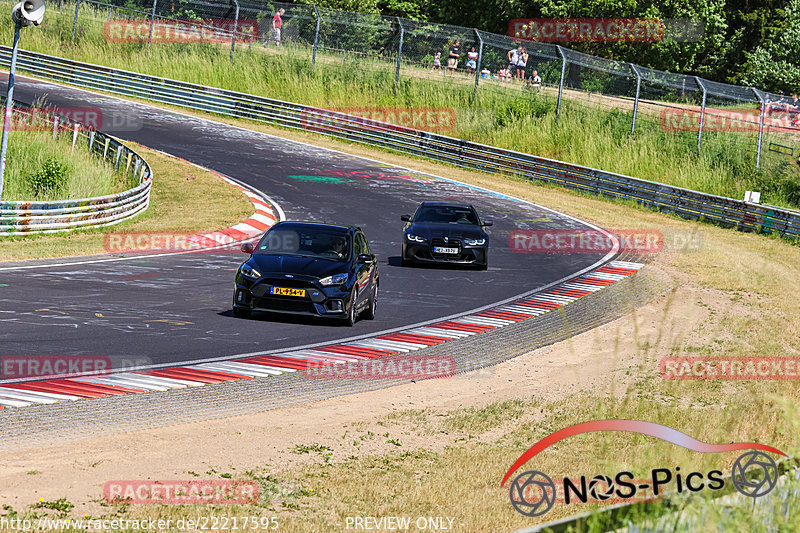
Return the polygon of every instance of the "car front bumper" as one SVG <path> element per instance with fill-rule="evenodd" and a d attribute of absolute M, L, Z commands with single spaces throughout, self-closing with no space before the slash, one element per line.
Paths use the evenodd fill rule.
<path fill-rule="evenodd" d="M 403 243 L 403 259 L 421 262 L 438 263 L 482 264 L 486 264 L 488 246 L 469 246 L 459 247 L 459 252 L 456 254 L 447 254 L 435 253 L 431 245 L 427 243 Z"/>
<path fill-rule="evenodd" d="M 322 287 L 309 280 L 296 279 L 290 280 L 276 279 L 267 277 L 254 281 L 237 274 L 234 291 L 233 302 L 234 307 L 251 310 L 300 315 L 340 318 L 346 317 L 350 304 L 352 288 L 345 285 Z M 270 292 L 271 287 L 300 288 L 306 290 L 303 297 L 275 295 Z"/>

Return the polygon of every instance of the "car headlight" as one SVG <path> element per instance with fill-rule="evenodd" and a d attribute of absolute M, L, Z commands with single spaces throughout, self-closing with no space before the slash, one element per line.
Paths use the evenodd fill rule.
<path fill-rule="evenodd" d="M 320 279 L 319 283 L 324 286 L 329 286 L 338 285 L 342 284 L 346 282 L 348 278 L 348 273 L 340 273 Z"/>
<path fill-rule="evenodd" d="M 465 240 L 465 244 L 469 246 L 480 246 L 485 244 L 487 239 L 483 238 L 479 238 L 481 239 L 471 239 Z"/>
<path fill-rule="evenodd" d="M 405 235 L 407 239 L 411 242 L 415 242 L 422 243 L 426 242 L 426 239 L 423 238 L 415 235 L 411 233 L 406 233 Z"/>
<path fill-rule="evenodd" d="M 261 273 L 255 269 L 244 263 L 240 269 L 241 275 L 247 278 L 255 280 L 261 278 Z"/>

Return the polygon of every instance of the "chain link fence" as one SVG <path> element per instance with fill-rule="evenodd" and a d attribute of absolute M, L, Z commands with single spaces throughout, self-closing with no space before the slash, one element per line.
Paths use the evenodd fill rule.
<path fill-rule="evenodd" d="M 84 31 L 102 26 L 107 37 L 149 48 L 156 42 L 196 42 L 229 47 L 232 62 L 236 53 L 270 52 L 307 57 L 312 70 L 319 62 L 392 72 L 396 91 L 402 79 L 435 80 L 471 88 L 474 100 L 491 91 L 517 98 L 526 96 L 557 114 L 564 112 L 567 100 L 572 108 L 612 110 L 614 122 L 629 121 L 631 134 L 644 127 L 662 130 L 708 158 L 730 161 L 733 153 L 740 169 L 760 168 L 765 157 L 780 158 L 779 165 L 790 165 L 800 157 L 798 108 L 775 105 L 776 97 L 754 88 L 719 83 L 692 76 L 669 73 L 627 63 L 588 55 L 557 44 L 521 41 L 511 37 L 463 27 L 367 13 L 356 13 L 311 5 L 253 0 L 153 0 L 146 10 L 147 0 L 61 0 L 60 8 L 67 13 L 74 7 L 73 39 L 80 39 Z M 199 37 L 194 39 L 169 36 L 170 24 L 195 27 Z M 514 61 L 514 50 L 523 47 L 524 69 Z"/>

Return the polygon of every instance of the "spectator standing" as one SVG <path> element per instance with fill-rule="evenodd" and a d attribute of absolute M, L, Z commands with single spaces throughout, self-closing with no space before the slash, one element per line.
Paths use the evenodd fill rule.
<path fill-rule="evenodd" d="M 467 54 L 468 59 L 467 62 L 467 68 L 469 72 L 474 72 L 476 69 L 476 64 L 478 57 L 478 53 L 473 46 Z"/>
<path fill-rule="evenodd" d="M 448 53 L 448 60 L 447 71 L 455 71 L 457 67 L 460 54 L 460 41 L 456 40 L 452 46 L 450 46 Z"/>
<path fill-rule="evenodd" d="M 437 51 L 434 56 L 433 66 L 431 70 L 431 74 L 434 70 L 441 70 L 441 56 L 442 52 L 441 51 Z"/>
<path fill-rule="evenodd" d="M 273 17 L 272 22 L 272 26 L 271 30 L 272 34 L 271 39 L 275 42 L 277 47 L 280 47 L 281 41 L 282 16 L 285 12 L 285 8 L 280 8 Z M 267 46 L 270 41 L 269 37 L 264 43 L 263 46 Z"/>
<path fill-rule="evenodd" d="M 523 82 L 525 78 L 526 66 L 529 56 L 525 48 L 520 47 L 521 49 L 518 55 L 518 59 L 516 71 L 518 79 Z"/>
<path fill-rule="evenodd" d="M 518 62 L 520 57 L 522 53 L 522 46 L 520 45 L 515 49 L 509 50 L 507 54 L 509 65 L 507 69 L 510 78 L 516 77 L 516 71 Z"/>

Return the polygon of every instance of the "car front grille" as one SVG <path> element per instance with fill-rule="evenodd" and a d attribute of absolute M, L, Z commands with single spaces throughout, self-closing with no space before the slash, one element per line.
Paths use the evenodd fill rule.
<path fill-rule="evenodd" d="M 431 246 L 453 247 L 457 248 L 461 248 L 461 240 L 449 240 L 445 243 L 444 239 L 437 238 L 431 240 Z"/>
<path fill-rule="evenodd" d="M 307 313 L 316 313 L 316 309 L 310 300 L 301 298 L 293 299 L 290 297 L 263 297 L 254 299 L 255 307 L 266 310 L 280 312 Z"/>

